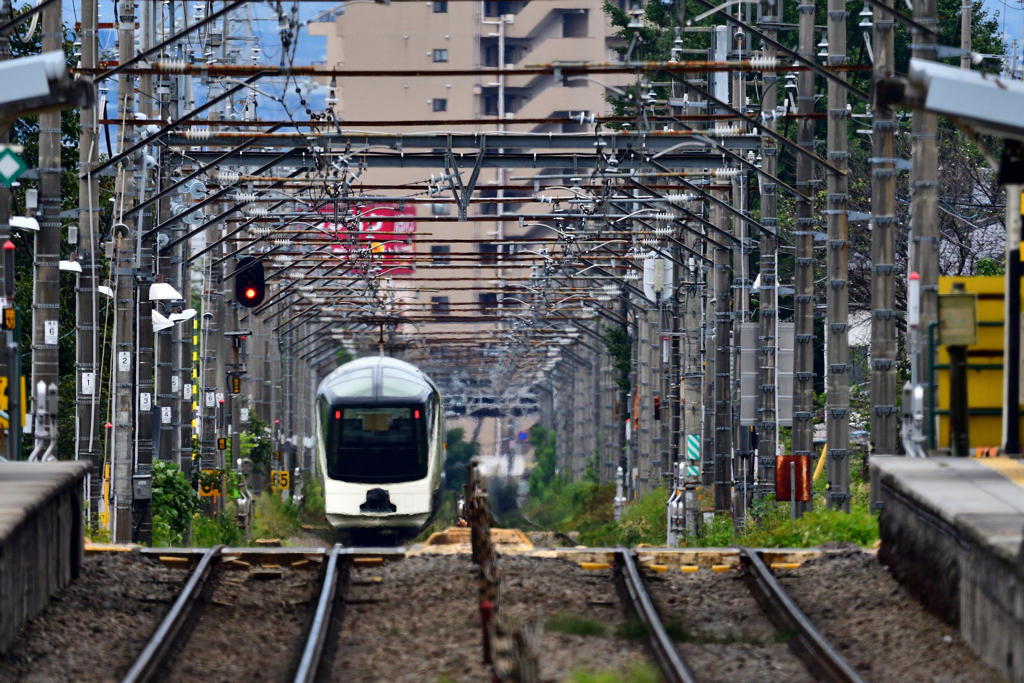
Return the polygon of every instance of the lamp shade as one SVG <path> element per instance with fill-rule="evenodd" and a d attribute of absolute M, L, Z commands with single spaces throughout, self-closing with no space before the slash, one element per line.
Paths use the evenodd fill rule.
<path fill-rule="evenodd" d="M 151 313 L 154 332 L 158 332 L 173 327 L 173 322 L 156 310 L 153 310 Z"/>
<path fill-rule="evenodd" d="M 162 282 L 156 282 L 151 285 L 149 289 L 149 300 L 153 301 L 158 300 L 181 300 L 183 297 L 170 284 Z"/>
<path fill-rule="evenodd" d="M 102 285 L 97 287 L 97 291 L 102 294 L 108 297 L 113 297 L 114 293 L 111 287 Z"/>
<path fill-rule="evenodd" d="M 71 272 L 82 273 L 82 268 L 79 262 L 71 260 L 59 260 L 59 270 L 62 271 Z"/>
<path fill-rule="evenodd" d="M 196 316 L 197 312 L 195 309 L 190 308 L 186 309 L 180 313 L 173 313 L 169 316 L 169 320 L 173 323 L 184 321 L 188 320 Z"/>

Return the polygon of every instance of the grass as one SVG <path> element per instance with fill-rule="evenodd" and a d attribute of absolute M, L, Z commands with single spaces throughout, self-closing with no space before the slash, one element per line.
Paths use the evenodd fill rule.
<path fill-rule="evenodd" d="M 627 505 L 619 522 L 613 520 L 613 486 L 582 482 L 569 482 L 557 478 L 542 491 L 530 498 L 522 510 L 505 516 L 502 523 L 528 531 L 542 528 L 564 533 L 579 531 L 581 543 L 593 547 L 653 545 L 664 546 L 667 530 L 666 507 L 668 490 L 662 487 Z M 720 515 L 702 525 L 699 534 L 686 536 L 682 544 L 689 547 L 722 547 L 736 545 L 756 547 L 812 547 L 828 542 L 848 542 L 870 547 L 878 538 L 877 517 L 869 510 L 869 485 L 856 475 L 851 485 L 851 510 L 850 514 L 825 509 L 826 480 L 822 476 L 814 485 L 815 510 L 794 521 L 790 519 L 789 503 L 766 499 L 755 501 L 744 527 L 737 532 L 730 515 Z M 697 489 L 701 505 L 710 502 L 711 492 Z M 853 472 L 862 469 L 854 462 Z"/>
<path fill-rule="evenodd" d="M 659 683 L 663 680 L 657 669 L 645 662 L 632 662 L 626 670 L 610 669 L 595 671 L 581 668 L 572 673 L 565 683 Z"/>
<path fill-rule="evenodd" d="M 559 612 L 558 614 L 545 620 L 544 627 L 546 631 L 586 636 L 607 636 L 607 628 L 604 624 L 582 616 Z"/>

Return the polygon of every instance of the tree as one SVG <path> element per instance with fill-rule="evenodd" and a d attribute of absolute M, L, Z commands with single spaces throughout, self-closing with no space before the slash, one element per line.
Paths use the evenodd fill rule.
<path fill-rule="evenodd" d="M 446 489 L 454 491 L 461 495 L 467 480 L 467 473 L 466 469 L 471 459 L 480 453 L 480 444 L 475 441 L 465 441 L 465 431 L 461 428 L 454 428 L 447 431 L 446 437 L 447 453 L 445 468 Z"/>

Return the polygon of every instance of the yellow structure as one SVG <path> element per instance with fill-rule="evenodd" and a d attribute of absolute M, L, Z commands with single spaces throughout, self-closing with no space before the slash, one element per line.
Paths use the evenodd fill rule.
<path fill-rule="evenodd" d="M 977 343 L 967 347 L 968 372 L 969 440 L 971 448 L 1000 446 L 1002 436 L 1003 352 L 1004 331 L 1003 327 L 1005 278 L 1001 276 L 971 276 L 967 277 L 939 277 L 939 294 L 951 293 L 953 282 L 963 282 L 967 293 L 978 294 L 977 324 Z M 928 403 L 933 424 L 938 425 L 931 448 L 950 448 L 949 421 L 950 398 L 949 357 L 947 350 L 939 345 L 937 331 L 934 327 L 923 331 L 930 350 L 930 372 L 935 390 Z"/>

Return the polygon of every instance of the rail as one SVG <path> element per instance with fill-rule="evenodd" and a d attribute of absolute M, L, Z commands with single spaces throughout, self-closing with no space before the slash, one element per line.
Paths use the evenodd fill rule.
<path fill-rule="evenodd" d="M 168 658 L 174 653 L 177 640 L 193 614 L 200 595 L 216 562 L 226 546 L 218 545 L 205 552 L 179 596 L 131 668 L 122 680 L 122 683 L 146 683 L 156 680 L 163 675 Z"/>
<path fill-rule="evenodd" d="M 338 580 L 341 573 L 341 561 L 342 547 L 339 543 L 332 550 L 325 573 L 323 586 L 308 638 L 294 679 L 295 683 L 312 683 L 316 679 L 322 653 L 330 622 L 337 589 Z"/>
<path fill-rule="evenodd" d="M 680 657 L 673 641 L 667 633 L 645 588 L 630 551 L 620 547 L 617 551 L 623 570 L 622 575 L 635 612 L 647 628 L 649 640 L 660 668 L 669 683 L 694 683 L 695 679 Z"/>
<path fill-rule="evenodd" d="M 794 634 L 790 643 L 800 654 L 805 664 L 824 680 L 833 683 L 867 683 L 825 639 L 782 587 L 754 549 L 742 547 L 740 549 L 745 578 L 751 591 L 773 625 L 781 631 Z"/>

